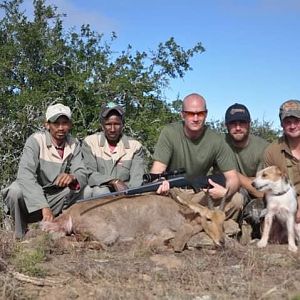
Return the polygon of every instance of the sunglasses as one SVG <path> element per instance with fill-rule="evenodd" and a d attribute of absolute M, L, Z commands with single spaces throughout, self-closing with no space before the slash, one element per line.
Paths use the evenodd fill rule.
<path fill-rule="evenodd" d="M 196 112 L 190 111 L 183 111 L 183 112 L 186 116 L 191 118 L 195 116 L 196 115 L 199 117 L 205 117 L 207 113 L 207 110 L 203 111 Z"/>

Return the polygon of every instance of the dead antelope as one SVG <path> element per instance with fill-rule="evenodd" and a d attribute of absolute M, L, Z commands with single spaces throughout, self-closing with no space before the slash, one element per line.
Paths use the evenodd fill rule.
<path fill-rule="evenodd" d="M 153 194 L 149 194 L 133 196 L 121 196 L 112 198 L 92 200 L 75 204 L 66 210 L 52 222 L 43 222 L 41 225 L 43 230 L 51 232 L 61 232 L 65 234 L 87 234 L 105 245 L 111 245 L 118 241 L 130 240 L 142 235 L 148 237 L 152 237 L 163 238 L 162 234 L 168 232 L 168 240 L 174 237 L 174 247 L 175 251 L 181 251 L 191 236 L 203 230 L 210 236 L 216 245 L 221 246 L 224 240 L 224 235 L 223 224 L 225 217 L 224 211 L 215 211 L 178 196 L 173 190 L 172 195 L 176 201 L 170 197 Z M 183 206 L 189 208 L 183 212 Z"/>
<path fill-rule="evenodd" d="M 207 194 L 208 207 L 199 204 L 186 198 L 179 195 L 176 191 L 176 188 L 170 191 L 171 197 L 181 204 L 188 207 L 196 216 L 188 222 L 184 223 L 177 231 L 173 243 L 174 251 L 181 252 L 190 238 L 197 233 L 204 230 L 208 236 L 212 239 L 215 244 L 220 247 L 224 245 L 225 237 L 224 229 L 223 225 L 225 220 L 225 215 L 224 208 L 225 206 L 226 194 L 223 198 L 218 208 L 215 208 L 212 200 Z"/>

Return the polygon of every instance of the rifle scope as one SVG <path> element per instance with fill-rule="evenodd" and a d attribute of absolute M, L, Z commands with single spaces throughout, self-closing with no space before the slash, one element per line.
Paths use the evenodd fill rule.
<path fill-rule="evenodd" d="M 143 176 L 143 184 L 149 183 L 155 181 L 155 180 L 166 179 L 172 178 L 185 173 L 185 169 L 184 168 L 180 168 L 178 169 L 177 169 L 156 174 L 152 173 L 145 173 Z"/>

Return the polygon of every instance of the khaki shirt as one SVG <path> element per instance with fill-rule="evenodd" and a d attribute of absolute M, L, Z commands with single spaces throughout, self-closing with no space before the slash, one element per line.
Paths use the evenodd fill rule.
<path fill-rule="evenodd" d="M 134 139 L 123 134 L 112 154 L 111 152 L 106 138 L 103 132 L 100 132 L 86 137 L 83 142 L 82 147 L 82 151 L 85 164 L 90 173 L 88 180 L 88 185 L 92 187 L 97 186 L 106 186 L 107 182 L 113 179 L 119 179 L 125 182 L 130 187 L 136 187 L 142 185 L 143 174 L 145 173 L 144 154 L 141 143 Z"/>
<path fill-rule="evenodd" d="M 285 138 L 281 137 L 278 141 L 274 142 L 266 148 L 264 156 L 264 163 L 266 167 L 274 165 L 278 166 L 282 172 L 288 176 L 294 185 L 296 189 L 298 195 L 300 195 L 300 161 L 293 156 Z"/>

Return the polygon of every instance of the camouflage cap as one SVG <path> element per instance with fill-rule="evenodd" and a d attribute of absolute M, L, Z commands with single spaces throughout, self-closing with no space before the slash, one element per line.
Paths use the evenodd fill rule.
<path fill-rule="evenodd" d="M 280 106 L 279 117 L 281 121 L 287 117 L 291 117 L 292 116 L 300 119 L 300 102 L 299 100 L 295 100 L 291 99 L 293 100 L 288 100 L 286 101 Z"/>

